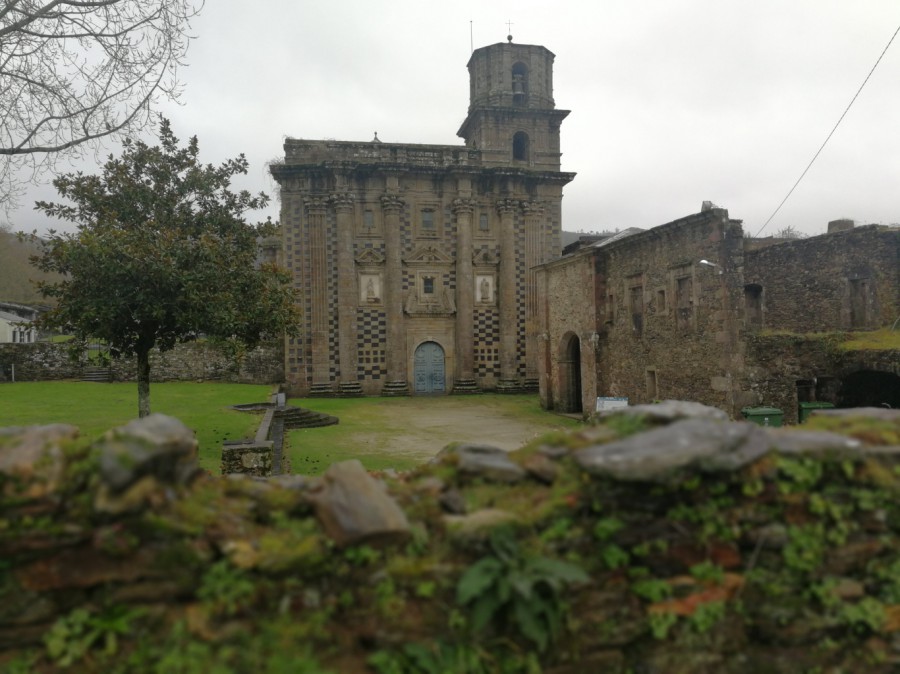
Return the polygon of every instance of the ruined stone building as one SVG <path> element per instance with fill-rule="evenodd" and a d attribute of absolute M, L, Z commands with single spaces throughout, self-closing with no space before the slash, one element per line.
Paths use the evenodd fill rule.
<path fill-rule="evenodd" d="M 271 168 L 281 190 L 282 245 L 285 266 L 292 272 L 304 314 L 301 336 L 286 343 L 285 374 L 291 393 L 304 395 L 401 394 L 537 389 L 537 303 L 535 266 L 559 256 L 562 188 L 575 174 L 560 172 L 560 126 L 569 111 L 556 109 L 553 96 L 553 54 L 542 46 L 514 44 L 510 41 L 474 50 L 469 62 L 470 94 L 468 114 L 458 132 L 464 145 L 434 145 L 369 142 L 287 139 L 284 162 Z"/>
<path fill-rule="evenodd" d="M 668 398 L 693 400 L 720 407 L 738 419 L 744 406 L 769 405 L 784 410 L 786 422 L 796 422 L 799 402 L 826 401 L 842 406 L 881 405 L 900 407 L 900 349 L 873 344 L 856 349 L 850 338 L 895 325 L 900 314 L 900 229 L 873 225 L 859 227 L 837 220 L 826 235 L 787 241 L 745 238 L 740 221 L 731 219 L 727 211 L 707 203 L 701 212 L 648 230 L 632 230 L 589 244 L 571 254 L 541 266 L 539 276 L 541 354 L 538 364 L 542 405 L 553 410 L 590 412 L 597 397 L 625 397 L 632 404 Z"/>

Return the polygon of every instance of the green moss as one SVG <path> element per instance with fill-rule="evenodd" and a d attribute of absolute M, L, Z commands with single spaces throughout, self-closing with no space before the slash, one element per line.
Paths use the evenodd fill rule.
<path fill-rule="evenodd" d="M 859 332 L 853 332 L 847 335 L 847 339 L 839 345 L 841 350 L 848 351 L 889 350 L 896 350 L 900 349 L 900 330 L 892 330 L 888 328 L 883 328 L 879 330 Z"/>

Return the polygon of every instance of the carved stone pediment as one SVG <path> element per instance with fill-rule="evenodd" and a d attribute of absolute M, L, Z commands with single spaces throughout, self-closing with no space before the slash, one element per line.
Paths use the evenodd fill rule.
<path fill-rule="evenodd" d="M 494 266 L 498 265 L 499 261 L 498 257 L 494 253 L 487 249 L 480 249 L 473 257 L 473 264 L 476 266 Z"/>
<path fill-rule="evenodd" d="M 404 306 L 405 313 L 410 316 L 450 317 L 456 314 L 455 292 L 447 288 L 441 288 L 434 296 L 424 296 L 417 288 L 413 288 L 408 292 Z"/>
<path fill-rule="evenodd" d="M 384 256 L 374 249 L 366 249 L 356 256 L 355 260 L 358 265 L 365 266 L 375 266 L 382 265 L 385 260 Z"/>
<path fill-rule="evenodd" d="M 427 265 L 431 266 L 438 265 L 450 265 L 454 262 L 453 258 L 432 244 L 419 247 L 412 252 L 402 260 L 408 265 Z"/>

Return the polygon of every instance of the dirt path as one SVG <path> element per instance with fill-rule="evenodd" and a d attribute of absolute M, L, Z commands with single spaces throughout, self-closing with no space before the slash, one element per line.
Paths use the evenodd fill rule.
<path fill-rule="evenodd" d="M 384 406 L 379 410 L 384 430 L 377 433 L 370 430 L 353 434 L 352 439 L 362 449 L 373 451 L 387 451 L 395 455 L 405 455 L 423 460 L 431 458 L 449 443 L 456 442 L 487 444 L 509 451 L 519 448 L 537 437 L 557 429 L 570 428 L 574 425 L 569 419 L 550 414 L 534 419 L 534 414 L 524 414 L 520 405 L 511 404 L 519 401 L 472 396 L 468 397 L 448 397 L 404 400 L 405 404 Z"/>

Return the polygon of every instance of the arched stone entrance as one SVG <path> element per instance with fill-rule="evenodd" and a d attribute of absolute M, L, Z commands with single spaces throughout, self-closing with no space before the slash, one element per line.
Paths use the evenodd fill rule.
<path fill-rule="evenodd" d="M 584 410 L 582 406 L 581 355 L 580 340 L 577 335 L 570 333 L 562 338 L 558 360 L 559 372 L 559 400 L 558 411 L 569 413 L 580 413 Z"/>
<path fill-rule="evenodd" d="M 443 348 L 437 342 L 429 341 L 418 345 L 414 355 L 414 388 L 416 394 L 445 393 L 445 357 Z"/>

